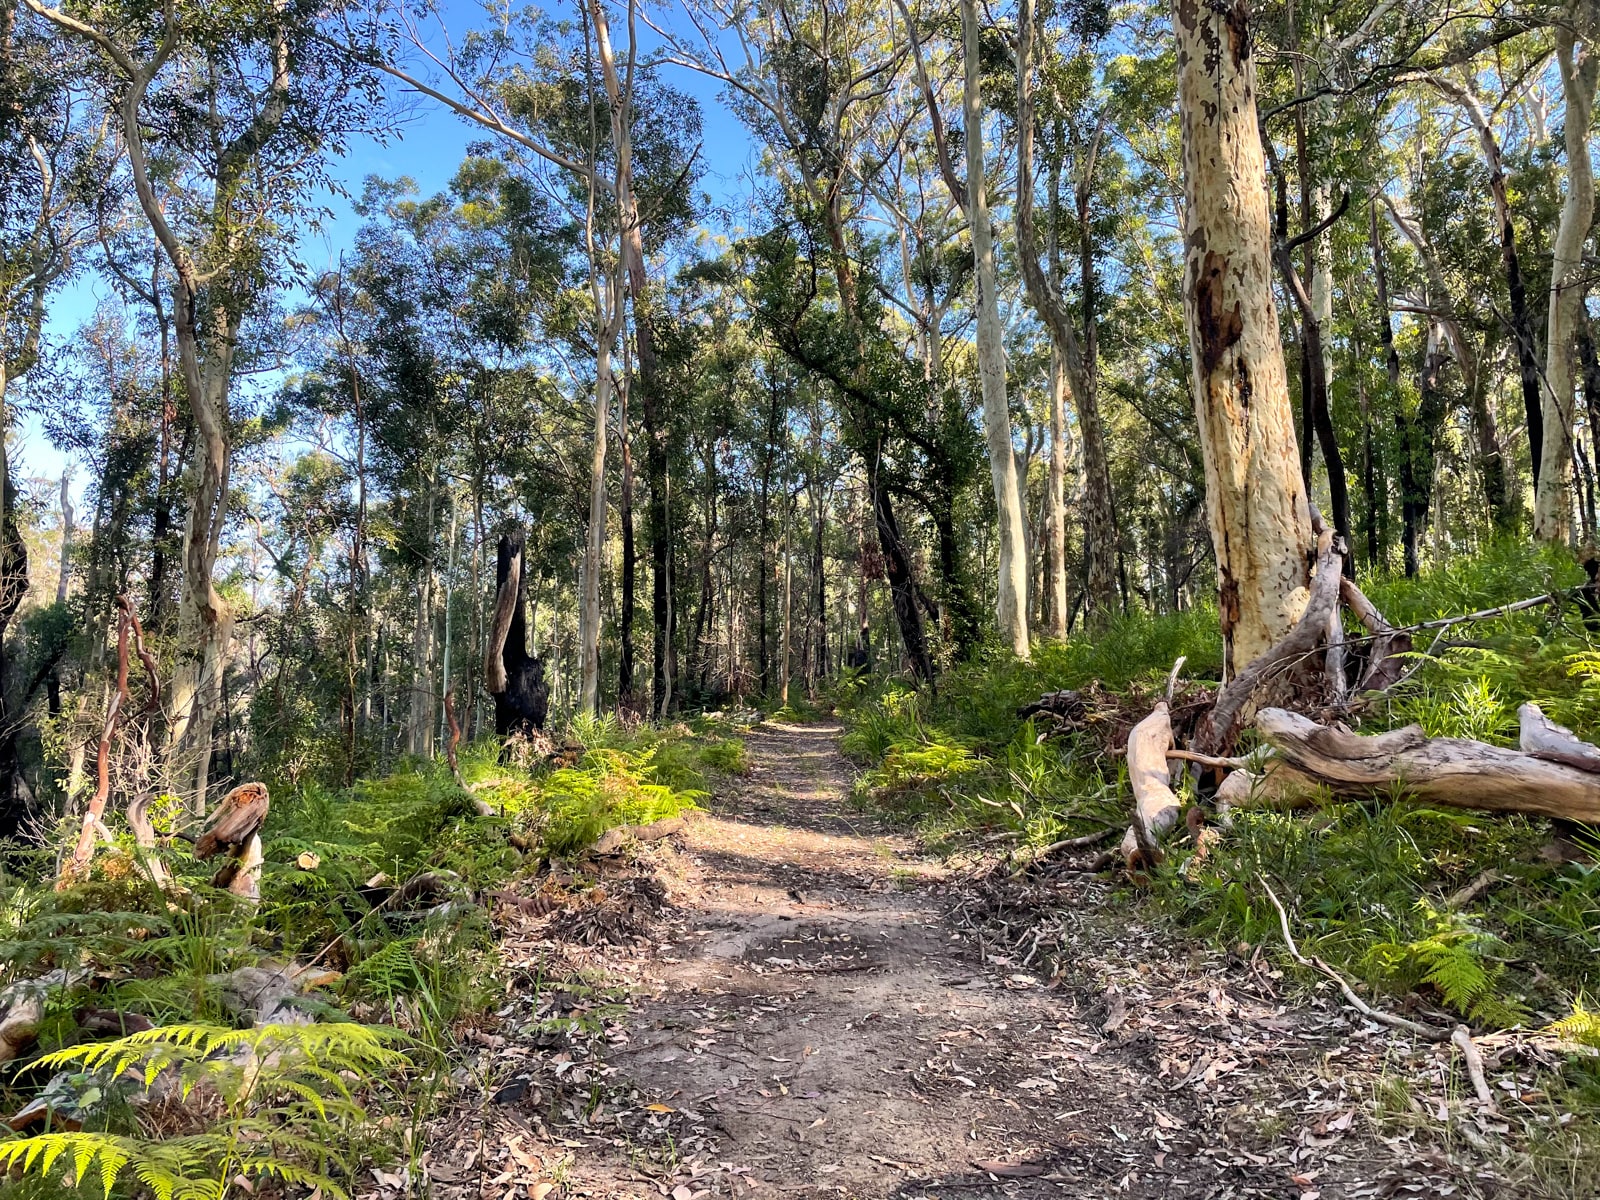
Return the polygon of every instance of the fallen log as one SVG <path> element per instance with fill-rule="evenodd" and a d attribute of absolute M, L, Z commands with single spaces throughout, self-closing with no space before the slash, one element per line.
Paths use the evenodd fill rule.
<path fill-rule="evenodd" d="M 1370 737 L 1319 724 L 1301 715 L 1271 707 L 1256 714 L 1256 728 L 1278 755 L 1261 777 L 1235 783 L 1238 773 L 1227 782 L 1228 802 L 1239 803 L 1240 789 L 1258 799 L 1263 791 L 1273 799 L 1288 800 L 1297 794 L 1312 797 L 1323 787 L 1335 795 L 1359 795 L 1400 785 L 1417 799 L 1453 807 L 1534 814 L 1592 824 L 1600 822 L 1600 775 L 1557 761 L 1465 738 L 1427 738 L 1416 725 Z"/>
<path fill-rule="evenodd" d="M 1567 765 L 1586 772 L 1600 773 L 1600 749 L 1580 739 L 1570 730 L 1550 720 L 1534 702 L 1526 702 L 1518 708 L 1520 728 L 1520 747 L 1526 753 L 1538 758 Z"/>
<path fill-rule="evenodd" d="M 1168 704 L 1162 701 L 1129 732 L 1127 747 L 1129 781 L 1135 800 L 1134 820 L 1123 839 L 1120 851 L 1131 869 L 1140 859 L 1148 867 L 1161 862 L 1160 839 L 1178 824 L 1181 808 L 1177 797 L 1171 788 L 1167 758 L 1172 746 L 1172 729 Z"/>

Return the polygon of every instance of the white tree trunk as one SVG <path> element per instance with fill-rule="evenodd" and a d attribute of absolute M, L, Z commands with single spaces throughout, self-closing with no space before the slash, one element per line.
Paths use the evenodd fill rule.
<path fill-rule="evenodd" d="M 1051 420 L 1051 440 L 1048 488 L 1047 580 L 1046 587 L 1049 600 L 1049 634 L 1055 638 L 1064 638 L 1067 632 L 1068 596 L 1065 561 L 1065 481 L 1067 454 L 1065 425 L 1066 375 L 1060 349 L 1052 346 L 1050 376 Z"/>
<path fill-rule="evenodd" d="M 579 709 L 592 714 L 598 711 L 599 693 L 600 578 L 607 516 L 607 504 L 605 474 L 607 447 L 608 415 L 613 387 L 609 342 L 601 342 L 598 352 L 590 484 L 589 525 L 583 561 L 580 612 L 581 675 Z"/>
<path fill-rule="evenodd" d="M 1195 401 L 1206 474 L 1208 514 L 1217 562 L 1225 667 L 1229 677 L 1293 627 L 1305 605 L 1313 540 L 1308 504 L 1301 478 L 1274 296 L 1266 174 L 1258 124 L 1247 0 L 1237 0 L 1223 8 L 1176 0 L 1175 19 L 1185 183 L 1185 313 L 1190 337 Z"/>
<path fill-rule="evenodd" d="M 62 524 L 59 568 L 56 592 L 56 604 L 63 604 L 67 601 L 70 578 L 70 562 L 74 539 L 74 511 L 69 492 L 71 479 L 70 473 L 64 471 L 60 483 L 60 505 Z M 0 396 L 3 396 L 3 376 L 0 376 Z"/>
<path fill-rule="evenodd" d="M 783 542 L 781 627 L 780 648 L 778 660 L 780 705 L 787 707 L 791 669 L 792 613 L 792 581 L 791 520 L 787 500 L 785 503 L 784 538 Z"/>
<path fill-rule="evenodd" d="M 974 250 L 978 296 L 977 341 L 985 433 L 999 528 L 999 554 L 997 616 L 1001 635 L 1020 658 L 1028 658 L 1026 533 L 1018 489 L 1006 385 L 1006 364 L 997 295 L 997 273 L 984 176 L 983 113 L 980 89 L 979 30 L 976 0 L 961 0 L 965 70 L 964 85 L 967 210 Z"/>
<path fill-rule="evenodd" d="M 1565 541 L 1571 536 L 1571 502 L 1568 480 L 1572 469 L 1575 396 L 1573 357 L 1578 314 L 1587 283 L 1583 277 L 1583 250 L 1595 212 L 1595 187 L 1590 159 L 1589 140 L 1600 60 L 1596 45 L 1584 44 L 1580 50 L 1570 29 L 1556 29 L 1557 55 L 1565 102 L 1565 147 L 1568 185 L 1553 249 L 1547 333 L 1546 391 L 1543 396 L 1543 451 L 1535 504 L 1535 535 L 1543 541 Z"/>

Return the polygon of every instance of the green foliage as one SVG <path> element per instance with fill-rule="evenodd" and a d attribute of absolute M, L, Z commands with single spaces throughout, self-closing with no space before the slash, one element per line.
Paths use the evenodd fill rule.
<path fill-rule="evenodd" d="M 547 853 L 567 855 L 592 843 L 607 829 L 623 824 L 644 823 L 676 815 L 693 808 L 701 792 L 679 791 L 654 781 L 654 747 L 635 753 L 616 749 L 598 748 L 589 750 L 577 766 L 555 770 L 543 779 L 539 791 L 539 805 L 533 821 Z"/>
<path fill-rule="evenodd" d="M 199 1129 L 167 1136 L 105 1129 L 46 1133 L 0 1141 L 0 1166 L 43 1177 L 65 1158 L 78 1185 L 92 1178 L 108 1196 L 126 1173 L 161 1200 L 218 1200 L 268 1180 L 345 1198 L 344 1183 L 359 1160 L 348 1151 L 367 1114 L 355 1094 L 410 1068 L 411 1060 L 394 1046 L 400 1039 L 393 1029 L 343 1023 L 262 1026 L 244 1031 L 203 1025 L 172 1025 L 109 1042 L 70 1047 L 42 1057 L 41 1067 L 73 1070 L 84 1091 L 121 1092 L 129 1108 L 169 1099 L 202 1116 Z"/>

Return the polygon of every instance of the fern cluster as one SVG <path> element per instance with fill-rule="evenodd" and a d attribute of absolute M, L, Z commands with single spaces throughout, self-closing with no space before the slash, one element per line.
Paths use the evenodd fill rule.
<path fill-rule="evenodd" d="M 354 1161 L 348 1150 L 367 1115 L 355 1092 L 393 1078 L 410 1066 L 410 1059 L 396 1047 L 400 1037 L 393 1029 L 345 1023 L 264 1026 L 243 1030 L 193 1024 L 162 1027 L 109 1042 L 73 1046 L 41 1057 L 41 1067 L 69 1070 L 73 1077 L 108 1094 L 115 1089 L 140 1108 L 164 1104 L 216 1115 L 207 1127 L 164 1137 L 105 1130 L 50 1131 L 0 1142 L 0 1167 L 43 1177 L 65 1159 L 78 1185 L 93 1178 L 109 1196 L 119 1180 L 129 1173 L 160 1200 L 217 1200 L 242 1189 L 238 1181 L 276 1180 L 344 1200 Z"/>

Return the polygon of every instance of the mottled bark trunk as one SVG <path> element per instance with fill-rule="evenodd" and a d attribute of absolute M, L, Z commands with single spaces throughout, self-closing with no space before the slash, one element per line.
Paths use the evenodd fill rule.
<path fill-rule="evenodd" d="M 1584 293 L 1583 251 L 1594 217 L 1595 189 L 1590 158 L 1589 140 L 1596 87 L 1600 77 L 1600 47 L 1586 42 L 1580 49 L 1570 28 L 1556 29 L 1556 53 L 1565 101 L 1565 138 L 1567 190 L 1553 247 L 1546 352 L 1542 465 L 1536 491 L 1534 525 L 1536 538 L 1554 543 L 1571 537 L 1571 499 L 1569 484 L 1573 459 L 1572 444 L 1575 402 L 1573 355 L 1579 307 Z"/>
<path fill-rule="evenodd" d="M 1307 500 L 1296 459 L 1295 434 L 1272 286 L 1271 239 L 1264 158 L 1258 125 L 1248 2 L 1241 0 L 1211 7 L 1196 0 L 1176 0 L 1175 17 L 1185 184 L 1185 312 L 1190 340 L 1196 409 L 1206 473 L 1208 513 L 1217 563 L 1225 671 L 1230 677 L 1289 631 L 1304 610 L 1314 543 Z"/>
<path fill-rule="evenodd" d="M 1018 493 L 1007 391 L 1005 355 L 997 292 L 997 271 L 985 182 L 978 12 L 975 0 L 961 0 L 965 71 L 964 86 L 967 211 L 974 251 L 977 295 L 977 344 L 985 436 L 998 519 L 998 584 L 996 610 L 1000 636 L 1020 658 L 1028 658 L 1026 529 Z"/>

